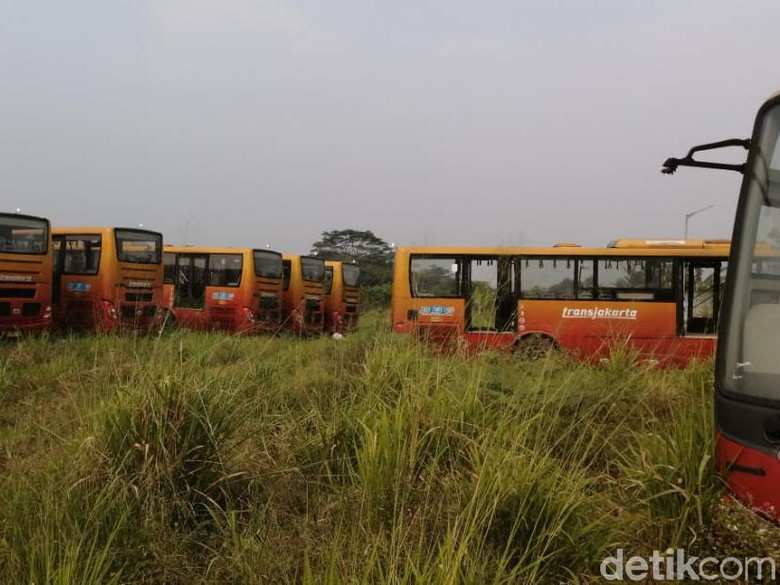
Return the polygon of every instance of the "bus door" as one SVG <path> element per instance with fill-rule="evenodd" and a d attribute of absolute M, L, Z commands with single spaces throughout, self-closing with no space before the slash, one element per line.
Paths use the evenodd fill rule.
<path fill-rule="evenodd" d="M 514 331 L 516 318 L 516 300 L 514 288 L 514 268 L 512 257 L 472 257 L 463 260 L 464 273 L 463 278 L 465 302 L 465 327 L 467 331 Z"/>
<path fill-rule="evenodd" d="M 722 288 L 725 278 L 725 262 L 695 259 L 683 261 L 683 294 L 682 305 L 683 331 L 685 335 L 715 335 L 717 328 L 717 323 L 722 295 Z"/>
<path fill-rule="evenodd" d="M 199 309 L 204 309 L 205 305 L 206 289 L 208 274 L 207 268 L 208 262 L 208 254 L 180 254 L 178 258 L 175 281 L 174 306 L 178 308 Z"/>

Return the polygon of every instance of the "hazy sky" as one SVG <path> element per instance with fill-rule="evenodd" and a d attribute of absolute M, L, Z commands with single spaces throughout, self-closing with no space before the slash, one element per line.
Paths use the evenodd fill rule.
<path fill-rule="evenodd" d="M 736 173 L 682 169 L 673 178 L 659 173 L 666 157 L 683 155 L 692 144 L 749 135 L 756 108 L 779 85 L 780 3 L 776 0 L 570 0 L 467 2 L 460 0 L 377 1 L 161 0 L 0 0 L 0 208 L 50 217 L 55 225 L 143 225 L 163 232 L 168 243 L 271 246 L 281 251 L 307 251 L 324 229 L 370 229 L 390 243 L 438 245 L 544 245 L 566 240 L 601 246 L 615 237 L 682 237 L 685 213 L 712 204 L 716 206 L 690 220 L 691 237 L 729 237 L 740 178 Z"/>

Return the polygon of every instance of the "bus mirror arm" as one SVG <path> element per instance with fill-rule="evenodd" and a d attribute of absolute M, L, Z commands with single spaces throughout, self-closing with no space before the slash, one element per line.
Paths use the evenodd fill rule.
<path fill-rule="evenodd" d="M 694 160 L 693 155 L 697 152 L 735 146 L 740 146 L 747 150 L 750 148 L 750 139 L 729 139 L 713 143 L 705 144 L 693 147 L 684 158 L 669 158 L 665 161 L 661 170 L 662 174 L 672 174 L 677 170 L 678 166 L 684 166 L 736 171 L 744 174 L 745 163 L 739 164 L 722 163 Z"/>

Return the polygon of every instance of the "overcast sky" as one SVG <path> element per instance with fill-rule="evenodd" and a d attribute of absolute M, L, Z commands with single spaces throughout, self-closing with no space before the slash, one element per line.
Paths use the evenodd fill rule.
<path fill-rule="evenodd" d="M 251 0 L 0 0 L 0 208 L 47 216 L 57 225 L 143 225 L 164 232 L 167 243 L 270 246 L 280 251 L 305 252 L 325 229 L 369 229 L 390 243 L 434 245 L 545 245 L 564 240 L 599 246 L 616 237 L 682 237 L 685 213 L 714 204 L 690 220 L 690 237 L 730 237 L 740 177 L 736 173 L 683 169 L 671 178 L 658 172 L 667 156 L 682 156 L 693 144 L 750 134 L 756 108 L 779 86 L 780 1 L 672 0 L 489 1 Z"/>

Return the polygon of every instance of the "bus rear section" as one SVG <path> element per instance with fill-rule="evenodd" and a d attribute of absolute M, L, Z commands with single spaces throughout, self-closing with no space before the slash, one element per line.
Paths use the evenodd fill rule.
<path fill-rule="evenodd" d="M 220 330 L 237 334 L 246 334 L 262 332 L 276 332 L 281 328 L 282 314 L 281 292 L 282 288 L 282 262 L 280 253 L 269 250 L 256 250 L 249 248 L 205 248 L 168 246 L 165 250 L 165 301 L 169 316 L 177 325 L 196 330 Z"/>
<path fill-rule="evenodd" d="M 359 266 L 353 263 L 345 263 L 338 261 L 325 261 L 325 268 L 326 274 L 324 283 L 325 303 L 325 331 L 332 333 L 343 333 L 353 331 L 357 328 L 359 316 L 359 302 L 360 270 Z"/>
<path fill-rule="evenodd" d="M 54 260 L 54 315 L 57 326 L 66 330 L 111 332 L 126 331 L 152 332 L 156 329 L 161 312 L 163 271 L 162 262 L 162 234 L 140 229 L 104 227 L 100 228 L 55 228 L 53 232 Z"/>
<path fill-rule="evenodd" d="M 0 333 L 23 331 L 38 331 L 48 329 L 52 322 L 52 253 L 50 224 L 47 219 L 19 214 L 0 213 Z"/>
<path fill-rule="evenodd" d="M 499 349 L 503 347 L 533 355 L 554 347 L 588 360 L 608 359 L 619 347 L 638 354 L 643 360 L 684 366 L 693 359 L 712 356 L 721 287 L 728 248 L 676 250 L 587 248 L 507 249 L 498 248 L 398 249 L 396 253 L 393 288 L 393 328 L 399 332 L 406 332 L 450 346 L 456 343 L 471 349 Z"/>
<path fill-rule="evenodd" d="M 284 254 L 283 259 L 283 317 L 286 329 L 296 334 L 320 333 L 324 331 L 325 316 L 324 286 L 325 276 L 325 264 L 322 259 L 312 256 Z"/>

